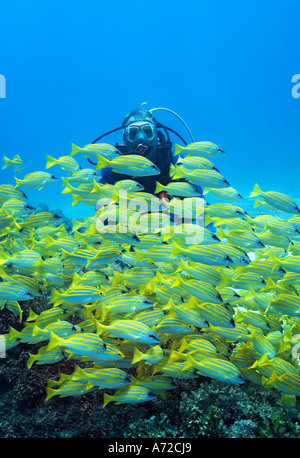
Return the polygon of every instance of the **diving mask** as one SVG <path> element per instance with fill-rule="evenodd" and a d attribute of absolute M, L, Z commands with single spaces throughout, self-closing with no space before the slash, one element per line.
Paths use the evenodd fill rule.
<path fill-rule="evenodd" d="M 154 124 L 147 122 L 137 122 L 129 125 L 125 128 L 125 132 L 126 138 L 129 142 L 134 142 L 137 140 L 141 133 L 144 138 L 151 141 L 155 138 L 156 134 L 156 128 Z"/>

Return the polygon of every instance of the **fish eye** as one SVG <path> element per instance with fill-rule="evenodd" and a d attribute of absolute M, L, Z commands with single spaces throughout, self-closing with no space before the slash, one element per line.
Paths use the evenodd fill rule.
<path fill-rule="evenodd" d="M 28 296 L 32 296 L 32 295 L 29 291 L 25 294 Z"/>
<path fill-rule="evenodd" d="M 229 255 L 227 255 L 223 258 L 225 259 L 223 260 L 230 261 L 230 259 Z"/>
<path fill-rule="evenodd" d="M 155 334 L 149 334 L 149 337 L 155 339 L 155 340 L 159 340 Z"/>
<path fill-rule="evenodd" d="M 52 175 L 51 178 L 52 179 L 56 179 L 56 177 Z"/>
<path fill-rule="evenodd" d="M 153 164 L 152 167 L 154 169 L 158 168 Z"/>

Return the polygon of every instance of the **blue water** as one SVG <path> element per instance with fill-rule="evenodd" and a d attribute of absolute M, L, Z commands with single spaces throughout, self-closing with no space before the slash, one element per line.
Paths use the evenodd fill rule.
<path fill-rule="evenodd" d="M 292 75 L 300 73 L 299 50 L 299 27 L 300 5 L 278 1 L 221 1 L 170 0 L 148 2 L 116 0 L 57 1 L 33 0 L 29 2 L 16 1 L 1 4 L 0 25 L 1 52 L 0 57 L 0 73 L 6 80 L 6 98 L 0 98 L 0 153 L 10 157 L 19 153 L 26 165 L 19 177 L 36 170 L 45 170 L 46 154 L 56 157 L 70 153 L 72 142 L 82 146 L 94 140 L 98 135 L 120 125 L 124 116 L 143 102 L 148 102 L 148 108 L 163 106 L 175 111 L 186 121 L 196 141 L 208 140 L 217 143 L 227 152 L 227 156 L 213 161 L 234 188 L 246 197 L 257 182 L 263 190 L 275 190 L 289 194 L 300 204 L 299 168 L 300 162 L 300 98 L 292 98 Z M 61 195 L 62 185 L 61 179 L 57 184 L 46 187 L 42 191 L 24 189 L 32 203 L 45 202 L 52 208 L 62 208 L 67 216 L 84 217 L 89 215 L 93 209 L 82 204 L 71 207 L 71 195 Z M 171 114 L 161 113 L 157 119 L 175 129 L 189 141 L 188 135 L 183 125 Z M 15 183 L 12 167 L 0 172 L 0 183 Z M 57 166 L 49 170 L 58 177 L 64 174 Z M 117 135 L 105 139 L 112 143 L 122 138 Z M 85 159 L 78 159 L 83 167 L 89 166 Z M 251 205 L 246 199 L 244 206 L 250 209 Z"/>

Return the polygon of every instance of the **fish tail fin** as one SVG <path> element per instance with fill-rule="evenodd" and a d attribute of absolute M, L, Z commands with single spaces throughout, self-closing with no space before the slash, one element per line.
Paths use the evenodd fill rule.
<path fill-rule="evenodd" d="M 142 260 L 145 253 L 137 248 L 135 246 L 135 262 L 137 262 L 141 260 L 141 258 Z"/>
<path fill-rule="evenodd" d="M 2 161 L 2 166 L 1 168 L 2 170 L 6 168 L 11 164 L 11 160 L 5 156 L 3 154 Z"/>
<path fill-rule="evenodd" d="M 182 370 L 186 370 L 191 368 L 195 366 L 195 362 L 194 358 L 190 355 L 188 355 L 183 365 Z"/>
<path fill-rule="evenodd" d="M 5 264 L 9 259 L 9 258 L 5 253 L 4 251 L 0 250 L 0 265 Z"/>
<path fill-rule="evenodd" d="M 29 314 L 29 315 L 26 321 L 30 322 L 31 321 L 35 321 L 38 317 L 39 315 L 34 312 L 34 311 L 30 309 Z"/>
<path fill-rule="evenodd" d="M 189 346 L 185 338 L 183 338 L 181 342 L 180 348 L 179 349 L 179 353 L 181 353 L 186 350 L 189 349 Z"/>
<path fill-rule="evenodd" d="M 226 287 L 230 285 L 230 279 L 222 270 L 220 273 L 220 280 L 219 284 L 216 288 L 218 291 L 221 290 Z"/>
<path fill-rule="evenodd" d="M 71 156 L 73 156 L 77 154 L 81 151 L 81 148 L 72 143 L 71 154 Z"/>
<path fill-rule="evenodd" d="M 82 277 L 81 279 L 80 275 L 76 272 L 73 274 L 71 287 L 72 287 L 76 286 L 82 282 Z"/>
<path fill-rule="evenodd" d="M 218 228 L 220 229 L 217 229 L 216 234 L 219 239 L 226 238 L 226 234 L 222 228 Z"/>
<path fill-rule="evenodd" d="M 50 332 L 50 337 L 49 342 L 47 346 L 47 351 L 50 351 L 59 346 L 64 342 L 64 340 L 52 332 Z"/>
<path fill-rule="evenodd" d="M 17 339 L 20 338 L 21 334 L 22 333 L 18 331 L 12 327 L 10 327 L 9 330 L 9 340 Z"/>
<path fill-rule="evenodd" d="M 15 187 L 18 187 L 22 185 L 23 184 L 23 180 L 19 179 L 15 177 L 14 176 L 16 183 Z"/>
<path fill-rule="evenodd" d="M 250 197 L 254 197 L 259 196 L 263 194 L 263 192 L 260 188 L 258 184 L 256 183 L 254 186 L 253 190 L 252 191 L 249 196 Z"/>
<path fill-rule="evenodd" d="M 144 355 L 143 354 L 139 349 L 135 347 L 134 350 L 133 358 L 131 362 L 133 364 L 137 363 L 137 362 L 141 361 Z"/>
<path fill-rule="evenodd" d="M 37 358 L 36 359 L 37 355 L 36 355 L 29 353 L 29 357 L 27 361 L 27 368 L 30 369 L 34 363 Z"/>
<path fill-rule="evenodd" d="M 47 335 L 48 331 L 44 329 L 42 329 L 36 325 L 35 324 L 32 330 L 32 336 L 34 336 L 41 335 L 45 333 L 46 333 Z"/>
<path fill-rule="evenodd" d="M 73 232 L 78 230 L 83 227 L 84 227 L 85 223 L 81 222 L 83 221 L 77 221 L 79 220 L 72 219 L 72 226 Z"/>
<path fill-rule="evenodd" d="M 264 387 L 276 386 L 276 382 L 277 383 L 279 379 L 278 375 L 277 375 L 275 370 L 274 370 L 269 378 L 262 377 L 262 383 Z"/>
<path fill-rule="evenodd" d="M 257 208 L 258 206 L 262 206 L 265 202 L 258 199 L 256 199 L 254 204 L 254 208 Z"/>
<path fill-rule="evenodd" d="M 91 193 L 100 192 L 101 192 L 102 188 L 103 185 L 98 183 L 94 178 L 93 183 L 94 185 L 92 191 L 91 189 Z"/>
<path fill-rule="evenodd" d="M 45 250 L 46 249 L 52 246 L 56 243 L 54 239 L 48 234 L 46 236 Z"/>
<path fill-rule="evenodd" d="M 103 408 L 105 408 L 107 404 L 113 400 L 113 396 L 109 395 L 106 393 L 104 393 L 103 402 L 104 400 L 102 407 Z"/>
<path fill-rule="evenodd" d="M 163 283 L 164 279 L 162 275 L 159 271 L 160 270 L 157 270 L 155 275 L 150 282 L 154 284 L 161 283 Z"/>
<path fill-rule="evenodd" d="M 105 326 L 97 320 L 95 320 L 96 322 L 96 333 L 98 336 L 102 334 L 105 330 L 108 327 L 106 326 Z"/>
<path fill-rule="evenodd" d="M 46 169 L 47 169 L 57 164 L 58 161 L 54 158 L 49 155 L 46 155 Z"/>
<path fill-rule="evenodd" d="M 53 288 L 52 287 L 50 299 L 49 303 L 51 304 L 52 303 L 56 305 L 57 305 L 63 302 L 60 298 L 61 298 L 61 294 L 56 290 Z"/>
<path fill-rule="evenodd" d="M 176 156 L 180 154 L 184 148 L 184 147 L 181 146 L 175 143 L 174 146 L 174 156 Z"/>
<path fill-rule="evenodd" d="M 156 182 L 156 187 L 154 193 L 155 194 L 159 193 L 160 192 L 165 190 L 165 186 L 164 186 L 160 183 L 157 181 Z"/>
<path fill-rule="evenodd" d="M 163 310 L 168 311 L 173 310 L 175 307 L 175 305 L 171 297 L 168 302 L 163 308 Z"/>
<path fill-rule="evenodd" d="M 275 284 L 271 277 L 269 277 L 266 284 L 262 290 L 265 291 L 271 291 L 273 288 L 274 290 Z M 270 303 L 265 312 L 266 314 L 266 312 L 270 306 L 271 302 Z"/>
<path fill-rule="evenodd" d="M 214 223 L 214 219 L 213 218 L 212 219 L 210 215 L 206 214 L 205 213 L 204 220 L 204 224 L 206 228 L 209 224 Z"/>
<path fill-rule="evenodd" d="M 182 258 L 181 257 L 179 265 L 176 271 L 175 271 L 176 273 L 181 272 L 185 270 L 186 270 L 187 266 Z"/>
<path fill-rule="evenodd" d="M 61 193 L 72 193 L 72 188 L 67 180 L 67 177 L 62 177 L 63 183 L 64 188 L 62 189 Z"/>
<path fill-rule="evenodd" d="M 169 170 L 170 176 L 171 177 L 173 177 L 174 173 L 175 175 L 176 169 L 174 165 L 174 164 L 171 163 L 170 168 L 170 172 Z"/>
<path fill-rule="evenodd" d="M 182 169 L 181 170 L 179 166 L 175 166 L 175 172 L 173 176 L 171 177 L 174 179 L 179 179 L 184 177 L 185 175 L 185 174 Z"/>
<path fill-rule="evenodd" d="M 281 265 L 281 264 L 280 260 L 276 257 L 274 253 L 271 252 L 269 256 L 269 260 L 271 260 L 273 264 L 272 267 L 272 272 L 276 268 Z M 271 278 L 270 276 L 269 278 Z"/>
<path fill-rule="evenodd" d="M 46 390 L 46 397 L 45 402 L 52 398 L 52 397 L 56 395 L 56 390 L 50 387 L 47 387 Z"/>
<path fill-rule="evenodd" d="M 74 195 L 73 193 L 72 198 L 72 206 L 73 206 L 84 200 L 81 196 L 77 195 Z"/>
<path fill-rule="evenodd" d="M 104 302 L 101 308 L 101 321 L 103 321 L 104 322 L 107 315 L 108 312 L 109 314 L 109 310 L 106 304 Z"/>
<path fill-rule="evenodd" d="M 163 231 L 162 234 L 161 234 L 163 242 L 167 241 L 172 238 L 172 233 L 174 233 L 174 229 L 168 224 L 167 223 L 164 229 L 164 233 Z"/>
<path fill-rule="evenodd" d="M 63 185 L 65 189 L 61 192 L 64 193 L 71 193 L 72 191 L 69 184 L 69 178 L 67 177 L 61 177 L 63 184 Z"/>
<path fill-rule="evenodd" d="M 180 276 L 178 272 L 176 278 L 176 279 L 171 288 L 175 287 L 179 287 L 182 283 L 181 277 Z"/>
<path fill-rule="evenodd" d="M 86 375 L 83 369 L 78 366 L 75 366 L 75 369 L 72 375 L 72 380 L 77 380 L 86 379 Z"/>
<path fill-rule="evenodd" d="M 172 252 L 171 253 L 171 257 L 175 257 L 181 253 L 182 249 L 175 241 L 173 244 Z"/>
<path fill-rule="evenodd" d="M 98 154 L 96 154 L 97 162 L 97 166 L 96 164 L 95 170 L 98 170 L 103 168 L 108 167 L 111 165 L 111 161 L 105 158 Z"/>
<path fill-rule="evenodd" d="M 251 288 L 248 290 L 246 295 L 245 296 L 245 300 L 249 300 L 249 301 L 255 298 L 256 297 L 257 297 L 256 293 L 253 287 L 249 287 Z"/>
<path fill-rule="evenodd" d="M 112 285 L 113 286 L 120 284 L 124 281 L 124 274 L 120 273 L 122 272 L 114 271 Z"/>

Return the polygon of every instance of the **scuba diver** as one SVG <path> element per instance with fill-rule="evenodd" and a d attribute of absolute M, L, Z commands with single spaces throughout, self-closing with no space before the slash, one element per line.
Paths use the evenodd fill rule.
<path fill-rule="evenodd" d="M 160 174 L 155 176 L 133 177 L 134 180 L 141 184 L 144 188 L 144 192 L 155 194 L 156 181 L 165 186 L 171 182 L 170 171 L 170 167 L 174 162 L 172 151 L 172 143 L 170 139 L 169 131 L 177 135 L 186 146 L 187 142 L 174 130 L 158 122 L 152 113 L 159 110 L 164 110 L 170 112 L 179 118 L 188 130 L 193 143 L 194 140 L 188 127 L 181 117 L 171 110 L 164 108 L 156 108 L 148 110 L 142 108 L 140 109 L 135 109 L 125 116 L 121 126 L 102 135 L 91 143 L 95 143 L 105 136 L 117 131 L 123 129 L 123 144 L 116 143 L 115 146 L 123 155 L 132 154 L 140 154 L 155 164 L 160 170 Z M 128 175 L 116 173 L 109 168 L 103 168 L 100 183 L 104 183 L 113 184 L 120 180 L 129 179 Z M 161 192 L 158 197 L 167 197 L 166 192 Z M 96 165 L 89 159 L 90 164 Z"/>

